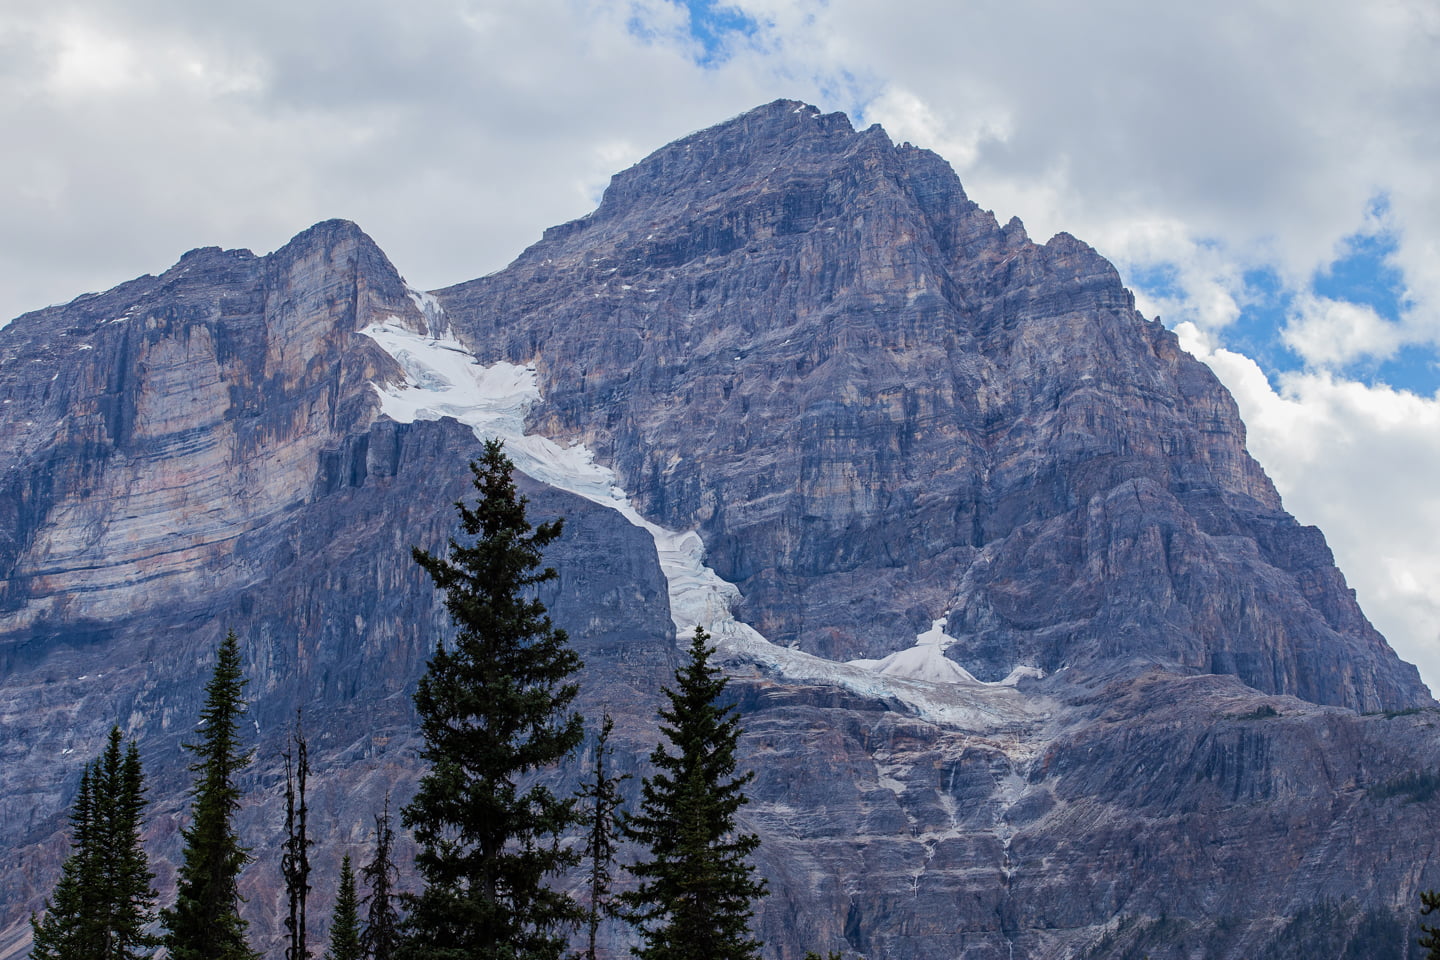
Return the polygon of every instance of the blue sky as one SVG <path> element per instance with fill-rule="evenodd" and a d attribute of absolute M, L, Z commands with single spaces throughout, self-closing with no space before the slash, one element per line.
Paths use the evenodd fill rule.
<path fill-rule="evenodd" d="M 0 318 L 165 269 L 187 249 L 207 244 L 270 251 L 314 221 L 339 216 L 360 222 L 415 285 L 431 289 L 500 269 L 549 226 L 587 213 L 614 173 L 673 139 L 779 97 L 805 100 L 939 153 L 955 168 L 969 195 L 1003 221 L 1017 214 L 1037 241 L 1067 230 L 1112 259 L 1150 316 L 1160 316 L 1236 395 L 1256 454 L 1299 519 L 1321 525 L 1367 612 L 1400 651 L 1440 684 L 1440 314 L 1440 8 L 1431 0 L 1360 4 L 1342 0 L 1219 0 L 1211 5 L 958 0 L 530 0 L 525 5 L 493 0 L 308 0 L 216 5 L 177 0 L 11 0 L 0 7 L 0 121 L 13 148 L 0 154 Z"/>
<path fill-rule="evenodd" d="M 681 5 L 689 14 L 687 29 L 700 48 L 692 57 L 698 65 L 706 67 L 716 66 L 726 60 L 727 49 L 754 38 L 760 32 L 760 24 L 751 16 L 739 8 L 709 0 L 687 0 Z"/>

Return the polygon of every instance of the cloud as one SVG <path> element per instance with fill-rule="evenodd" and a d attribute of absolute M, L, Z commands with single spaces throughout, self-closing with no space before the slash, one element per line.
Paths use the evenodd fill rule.
<path fill-rule="evenodd" d="M 1183 323 L 1177 330 L 1186 349 L 1208 363 L 1235 396 L 1248 430 L 1248 447 L 1270 474 L 1288 510 L 1302 522 L 1320 526 L 1366 613 L 1403 658 L 1417 664 L 1434 692 L 1440 689 L 1440 537 L 1440 398 L 1345 380 L 1327 372 L 1282 374 L 1278 391 L 1253 359 L 1217 347 L 1195 326 Z"/>
<path fill-rule="evenodd" d="M 1316 3 L 1127 4 L 1112 0 L 1069 6 L 1031 0 L 958 8 L 942 1 L 879 6 L 861 0 L 756 0 L 745 5 L 759 21 L 770 15 L 785 55 L 814 69 L 860 77 L 855 107 L 898 137 L 937 149 L 957 167 L 970 195 L 1005 218 L 1018 213 L 1038 238 L 1064 229 L 1088 239 L 1132 275 L 1164 262 L 1177 268 L 1180 296 L 1167 313 L 1215 327 L 1231 323 L 1248 300 L 1247 272 L 1270 270 L 1289 294 L 1308 291 L 1314 276 L 1344 254 L 1345 239 L 1364 229 L 1375 197 L 1390 196 L 1399 245 L 1393 257 L 1413 300 L 1402 334 L 1408 342 L 1434 343 L 1440 334 L 1440 185 L 1432 160 L 1440 149 L 1440 72 L 1433 68 L 1440 28 L 1438 8 L 1420 0 L 1366 6 L 1326 0 Z"/>
<path fill-rule="evenodd" d="M 413 282 L 429 288 L 468 279 L 503 266 L 548 226 L 587 213 L 611 174 L 671 139 L 771 98 L 758 81 L 732 71 L 723 81 L 694 63 L 701 47 L 688 33 L 684 12 L 663 1 L 597 5 L 545 0 L 524 4 L 419 2 L 403 8 L 380 1 L 198 5 L 174 1 L 22 3 L 0 11 L 0 49 L 25 69 L 0 67 L 0 123 L 21 147 L 0 154 L 0 312 L 4 317 L 164 268 L 190 247 L 213 244 L 271 250 L 315 220 L 351 217 L 371 232 Z"/>
<path fill-rule="evenodd" d="M 1398 325 L 1382 320 L 1372 307 L 1305 293 L 1295 299 L 1291 318 L 1281 332 L 1284 343 L 1302 357 L 1309 366 L 1330 369 L 1343 366 L 1364 357 L 1385 358 L 1393 355 L 1402 341 L 1402 330 Z"/>
<path fill-rule="evenodd" d="M 1165 262 L 1177 270 L 1176 296 L 1159 300 L 1168 317 L 1223 327 L 1244 307 L 1246 270 L 1271 265 L 1296 292 L 1337 255 L 1380 192 L 1390 197 L 1398 246 L 1393 258 L 1415 296 L 1407 337 L 1440 336 L 1440 185 L 1432 175 L 1439 135 L 1440 73 L 1432 69 L 1437 16 L 1428 2 L 1173 5 L 1013 3 L 964 5 L 924 0 L 878 6 L 865 0 L 740 0 L 722 5 L 661 0 L 500 2 L 420 0 L 403 8 L 377 0 L 200 5 L 173 0 L 13 0 L 0 15 L 0 120 L 25 146 L 0 158 L 0 315 L 165 266 L 187 245 L 215 243 L 269 249 L 316 218 L 357 218 L 422 285 L 449 283 L 502 266 L 549 224 L 585 213 L 610 173 L 673 138 L 780 95 L 803 98 L 886 125 L 894 137 L 934 148 L 957 166 L 970 194 L 1004 218 L 1018 213 L 1036 237 L 1067 229 L 1095 244 L 1131 274 Z"/>

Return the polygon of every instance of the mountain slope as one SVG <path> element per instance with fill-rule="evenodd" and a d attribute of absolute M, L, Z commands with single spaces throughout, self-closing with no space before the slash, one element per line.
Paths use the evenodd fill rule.
<path fill-rule="evenodd" d="M 567 517 L 544 598 L 585 659 L 582 708 L 615 713 L 619 771 L 642 773 L 678 633 L 699 622 L 714 631 L 746 723 L 742 762 L 758 772 L 744 826 L 763 835 L 759 862 L 772 887 L 756 921 L 772 958 L 836 949 L 873 957 L 1297 956 L 1303 928 L 1323 929 L 1337 952 L 1378 932 L 1403 941 L 1418 889 L 1440 885 L 1431 830 L 1440 742 L 1430 695 L 1364 619 L 1317 530 L 1296 525 L 1249 454 L 1232 399 L 1158 324 L 1140 317 L 1109 264 L 1065 234 L 1041 245 L 972 204 L 942 159 L 800 104 L 778 101 L 665 147 L 616 178 L 593 215 L 552 229 L 505 271 L 429 295 L 416 293 L 353 223 L 321 223 L 271 255 L 200 249 L 166 272 L 20 318 L 0 331 L 0 960 L 24 953 L 27 911 L 38 907 L 64 856 L 63 817 L 80 771 L 114 721 L 139 738 L 152 783 L 151 852 L 174 859 L 185 809 L 184 755 L 214 645 L 232 627 L 243 639 L 258 759 L 241 825 L 259 858 L 244 880 L 259 947 L 279 956 L 279 751 L 297 706 L 313 736 L 320 870 L 364 851 L 371 816 L 389 791 L 403 804 L 419 767 L 409 692 L 446 620 L 409 549 L 443 544 L 482 432 L 504 436 L 524 472 L 534 518 Z M 579 782 L 580 763 L 548 773 L 562 788 Z M 608 948 L 623 954 L 627 932 L 609 927 Z"/>
<path fill-rule="evenodd" d="M 1255 688 L 1368 711 L 1430 703 L 1414 669 L 1400 662 L 1359 611 L 1318 531 L 1297 526 L 1244 446 L 1244 431 L 1229 393 L 1158 324 L 1140 318 L 1113 268 L 1085 245 L 1062 233 L 1042 247 L 974 206 L 941 158 L 802 105 L 783 100 L 665 147 L 616 178 L 593 215 L 551 230 L 506 271 L 437 293 L 449 317 L 482 358 L 535 364 L 546 401 L 530 418 L 536 431 L 583 440 L 611 464 L 647 515 L 671 528 L 699 527 L 716 571 L 745 594 L 742 616 L 769 639 L 835 659 L 884 656 L 909 643 L 937 617 L 947 616 L 959 641 L 948 653 L 981 679 L 999 679 L 1021 664 L 1046 670 L 1131 659 L 1236 675 Z"/>

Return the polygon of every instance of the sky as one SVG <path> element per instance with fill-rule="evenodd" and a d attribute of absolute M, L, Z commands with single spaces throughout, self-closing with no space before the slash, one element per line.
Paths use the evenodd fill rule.
<path fill-rule="evenodd" d="M 1037 0 L 526 0 L 251 0 L 243 4 L 198 4 L 190 0 L 4 0 L 0 27 L 0 319 L 166 268 L 192 247 L 215 245 L 269 252 L 315 221 L 342 216 L 362 225 L 414 286 L 431 289 L 499 270 L 548 227 L 592 210 L 610 176 L 673 139 L 779 97 L 803 100 L 942 154 L 974 200 L 1042 240 L 1064 229 L 1114 261 L 1147 316 L 1160 316 L 1237 396 L 1251 447 L 1300 521 L 1320 525 L 1369 618 L 1440 693 L 1440 163 L 1440 7 L 1431 0 L 1220 0 L 1207 4 Z"/>

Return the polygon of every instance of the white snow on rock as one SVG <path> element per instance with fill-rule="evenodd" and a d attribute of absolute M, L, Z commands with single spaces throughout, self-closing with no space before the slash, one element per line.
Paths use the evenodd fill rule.
<path fill-rule="evenodd" d="M 991 687 L 1016 686 L 1021 679 L 1044 677 L 1043 671 L 1033 666 L 1016 666 L 1004 679 L 997 681 L 980 681 L 956 662 L 946 657 L 943 652 L 958 639 L 944 633 L 948 618 L 943 617 L 933 621 L 929 631 L 917 635 L 915 645 L 877 660 L 867 659 L 848 661 L 851 665 L 873 670 L 883 675 L 935 683 L 958 683 Z"/>
<path fill-rule="evenodd" d="M 653 537 L 668 590 L 672 617 L 679 639 L 687 640 L 697 625 L 713 636 L 721 656 L 793 681 L 815 681 L 838 685 L 864 697 L 900 701 L 932 721 L 979 730 L 1039 716 L 1036 704 L 1027 704 L 1012 687 L 1032 668 L 1018 668 L 1007 680 L 984 684 L 942 654 L 953 638 L 944 636 L 942 619 L 911 648 L 881 660 L 840 663 L 772 644 L 748 625 L 736 620 L 731 610 L 742 600 L 739 590 L 704 564 L 704 544 L 696 531 L 671 531 L 641 517 L 609 468 L 596 463 L 590 450 L 578 443 L 563 446 L 543 436 L 524 433 L 527 410 L 542 400 L 534 368 L 502 362 L 482 366 L 446 328 L 438 303 L 427 295 L 413 294 L 433 335 L 414 332 L 398 316 L 361 330 L 395 359 L 407 376 L 404 383 L 375 387 L 380 397 L 382 413 L 401 423 L 451 417 L 471 427 L 480 439 L 499 438 L 517 469 L 535 479 L 615 510 Z"/>

